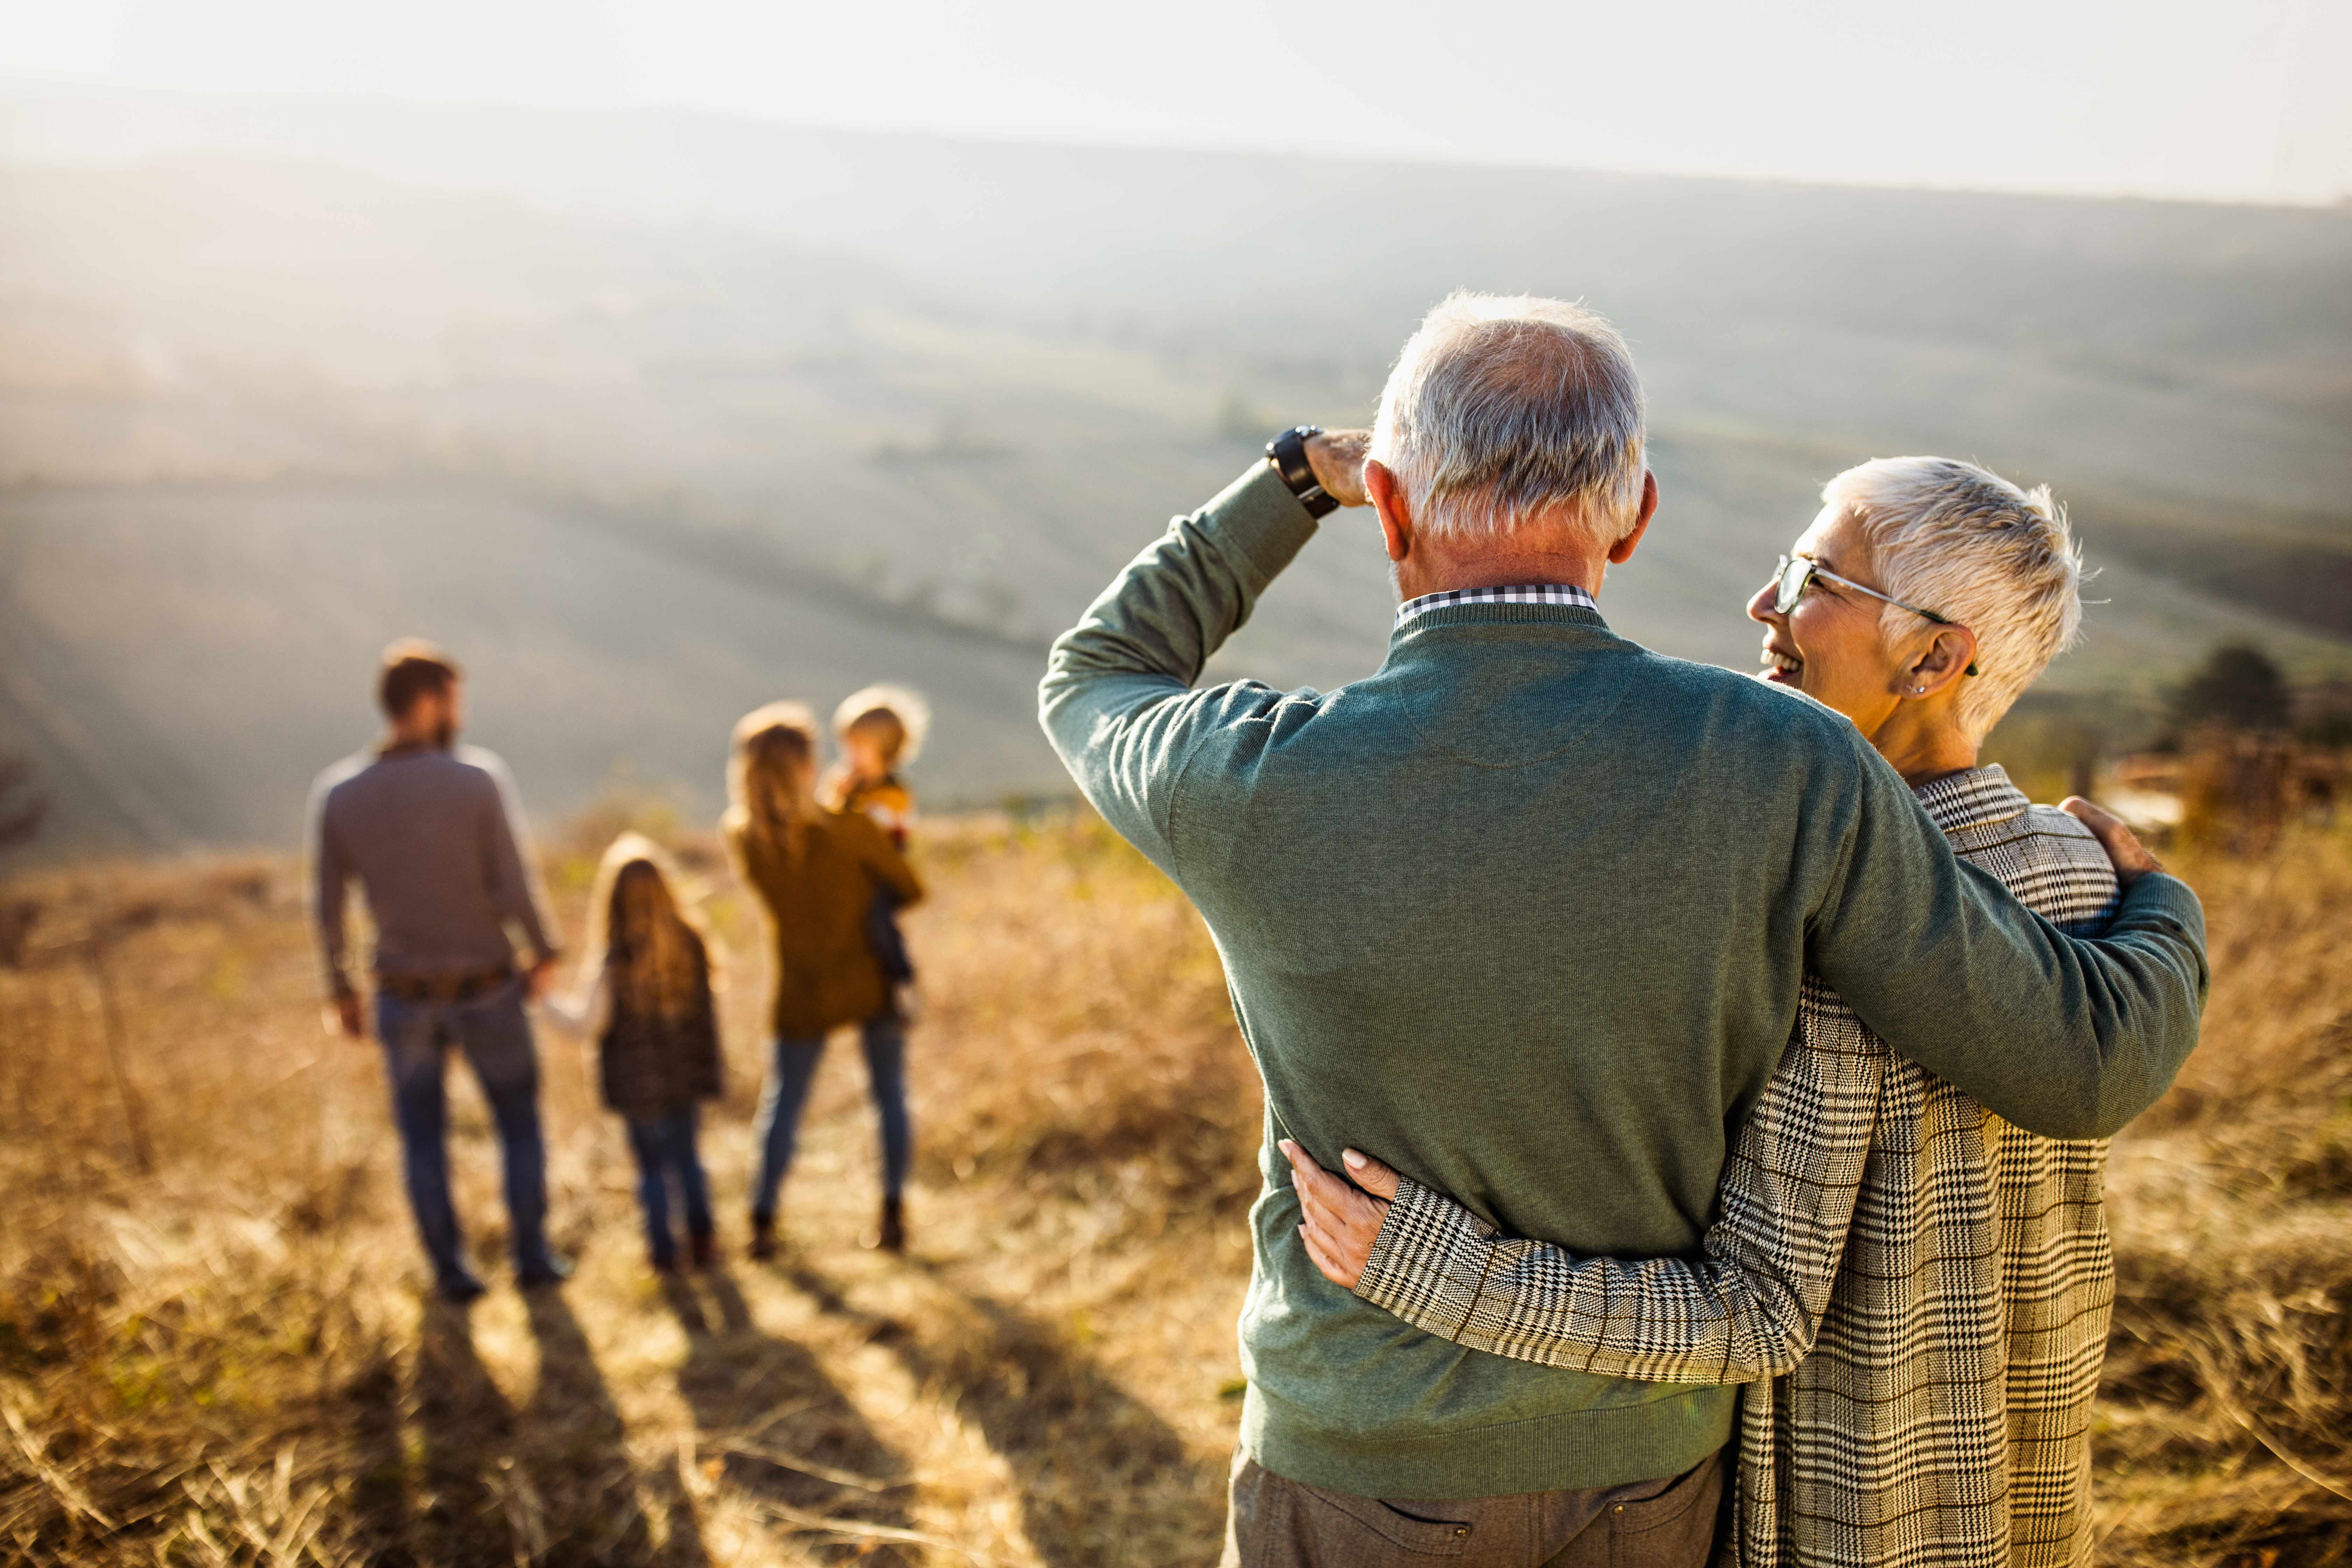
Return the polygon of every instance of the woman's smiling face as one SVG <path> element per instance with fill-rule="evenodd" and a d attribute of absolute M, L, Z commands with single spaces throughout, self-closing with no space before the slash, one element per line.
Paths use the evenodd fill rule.
<path fill-rule="evenodd" d="M 1882 629 L 1883 603 L 1815 575 L 1787 615 L 1775 610 L 1778 583 L 1769 584 L 1748 603 L 1747 614 L 1766 627 L 1762 655 L 1766 679 L 1799 689 L 1847 716 L 1865 736 L 1873 736 L 1899 705 L 1907 649 L 1891 646 Z M 1848 513 L 1825 508 L 1790 550 L 1823 569 L 1874 588 L 1881 587 L 1870 545 Z"/>

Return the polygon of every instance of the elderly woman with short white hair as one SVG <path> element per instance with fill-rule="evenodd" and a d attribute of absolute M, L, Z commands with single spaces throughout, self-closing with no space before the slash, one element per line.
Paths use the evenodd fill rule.
<path fill-rule="evenodd" d="M 1887 1047 L 1825 985 L 1808 978 L 1790 1047 L 1735 1144 L 1701 1258 L 1636 1260 L 1580 1256 L 1548 1242 L 1503 1237 L 1462 1205 L 1349 1150 L 1349 1186 L 1290 1144 L 1311 1256 L 1328 1277 L 1423 1330 L 1500 1356 L 1652 1382 L 1743 1384 L 1732 1549 L 1742 1564 L 2062 1565 L 2089 1559 L 2087 1430 L 2113 1298 L 2112 1257 L 2102 1208 L 2103 1141 L 2066 1142 L 2024 1132 Z M 2076 815 L 2032 804 L 1978 752 L 1996 721 L 2078 633 L 2082 564 L 2063 513 L 2044 488 L 2029 491 L 1968 462 L 1916 457 L 1874 460 L 1838 475 L 1823 490 L 1823 508 L 1747 609 L 1765 628 L 1762 678 L 1843 712 L 1903 775 L 1959 855 L 2070 934 L 2096 935 L 2116 910 L 2118 881 L 2097 839 Z"/>

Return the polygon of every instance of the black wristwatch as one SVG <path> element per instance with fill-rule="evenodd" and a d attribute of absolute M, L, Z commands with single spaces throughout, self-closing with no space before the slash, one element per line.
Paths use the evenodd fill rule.
<path fill-rule="evenodd" d="M 1298 426 L 1284 431 L 1266 445 L 1265 452 L 1276 471 L 1306 508 L 1311 517 L 1319 519 L 1339 509 L 1340 503 L 1322 488 L 1317 480 L 1306 451 L 1307 439 L 1323 433 L 1321 426 Z"/>

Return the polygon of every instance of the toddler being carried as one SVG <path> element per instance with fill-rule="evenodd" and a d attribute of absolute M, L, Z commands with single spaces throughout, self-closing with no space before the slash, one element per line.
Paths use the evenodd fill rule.
<path fill-rule="evenodd" d="M 835 811 L 864 814 L 885 830 L 902 855 L 908 851 L 916 816 L 914 795 L 897 771 L 919 755 L 930 721 L 927 702 L 911 689 L 876 684 L 853 694 L 837 707 L 833 722 L 843 759 L 824 785 L 823 803 Z M 899 901 L 891 889 L 877 884 L 866 918 L 866 937 L 890 987 L 893 1007 L 901 1019 L 911 1020 L 918 1010 L 915 973 L 897 917 Z"/>

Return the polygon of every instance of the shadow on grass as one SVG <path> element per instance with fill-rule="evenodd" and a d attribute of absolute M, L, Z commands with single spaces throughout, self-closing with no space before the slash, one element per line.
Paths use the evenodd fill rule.
<path fill-rule="evenodd" d="M 413 1455 L 412 1510 L 403 1546 L 409 1560 L 468 1567 L 514 1562 L 514 1531 L 491 1478 L 499 1473 L 499 1458 L 511 1451 L 516 1414 L 479 1359 L 466 1310 L 435 1300 L 425 1308 L 411 1384 L 418 1447 Z"/>
<path fill-rule="evenodd" d="M 396 1477 L 373 1479 L 370 1492 L 388 1545 L 374 1561 L 472 1568 L 543 1562 L 708 1568 L 698 1521 L 683 1485 L 668 1471 L 638 1476 L 627 1452 L 623 1420 L 577 1320 L 558 1291 L 541 1290 L 528 1297 L 527 1318 L 540 1351 L 537 1388 L 520 1411 L 501 1393 L 478 1355 L 466 1311 L 436 1301 L 425 1310 L 412 1386 L 416 1443 L 405 1457 L 406 1485 Z M 665 1506 L 667 1528 L 657 1540 L 640 1499 L 640 1486 Z"/>
<path fill-rule="evenodd" d="M 537 1388 L 520 1420 L 517 1491 L 535 1484 L 544 1516 L 545 1561 L 672 1564 L 677 1568 L 701 1568 L 709 1563 L 690 1500 L 675 1472 L 666 1467 L 639 1478 L 627 1451 L 625 1423 L 577 1319 L 558 1289 L 539 1289 L 526 1296 L 530 1327 L 538 1342 L 540 1361 Z M 657 1545 L 640 1499 L 642 1489 L 661 1498 L 668 1529 Z"/>
<path fill-rule="evenodd" d="M 910 1564 L 920 1556 L 902 1536 L 912 1523 L 902 1500 L 909 1485 L 903 1462 L 870 1428 L 807 1350 L 761 1331 L 737 1284 L 724 1269 L 665 1281 L 664 1297 L 686 1331 L 689 1352 L 677 1382 L 696 1425 L 698 1458 L 706 1468 L 716 1464 L 736 1489 L 764 1509 L 774 1526 L 830 1560 L 856 1559 L 878 1564 Z"/>
<path fill-rule="evenodd" d="M 403 1383 L 400 1353 L 390 1339 L 371 1337 L 362 1367 L 341 1389 L 337 1405 L 338 1417 L 351 1434 L 355 1469 L 349 1500 L 354 1536 L 369 1552 L 366 1560 L 381 1568 L 416 1568 L 409 1550 L 410 1515 L 414 1501 L 404 1447 L 402 1410 Z"/>
<path fill-rule="evenodd" d="M 912 1260 L 947 1297 L 938 1320 L 913 1325 L 856 1307 L 830 1281 L 802 1262 L 787 1267 L 783 1276 L 826 1312 L 855 1322 L 870 1341 L 890 1348 L 917 1380 L 980 1430 L 1019 1479 L 1025 1535 L 1051 1568 L 1096 1568 L 1117 1562 L 1213 1561 L 1223 1521 L 1223 1473 L 1196 1460 L 1176 1431 L 1099 1368 L 1066 1333 L 984 1294 L 957 1287 L 933 1264 Z"/>

